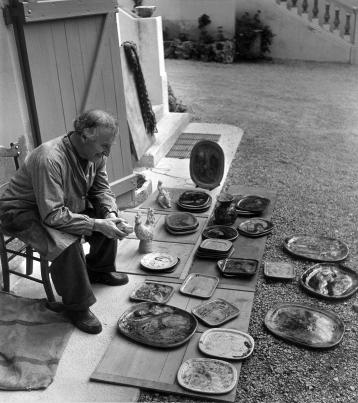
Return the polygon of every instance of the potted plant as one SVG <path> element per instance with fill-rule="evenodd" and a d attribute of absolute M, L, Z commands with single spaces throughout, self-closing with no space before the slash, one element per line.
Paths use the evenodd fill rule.
<path fill-rule="evenodd" d="M 274 35 L 269 27 L 262 22 L 260 18 L 260 9 L 252 17 L 247 11 L 239 18 L 236 19 L 235 39 L 236 45 L 235 56 L 236 60 L 249 59 L 259 59 L 264 58 L 265 54 L 266 53 L 270 52 L 270 48 Z"/>

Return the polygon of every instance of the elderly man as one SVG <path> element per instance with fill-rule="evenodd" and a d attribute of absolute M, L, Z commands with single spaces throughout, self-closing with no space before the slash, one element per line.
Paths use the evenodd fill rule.
<path fill-rule="evenodd" d="M 74 131 L 44 143 L 30 153 L 10 183 L 8 188 L 0 200 L 0 216 L 1 224 L 5 231 L 16 236 L 30 245 L 44 257 L 53 262 L 50 268 L 53 283 L 57 292 L 61 297 L 69 318 L 82 331 L 95 334 L 101 332 L 103 326 L 89 308 L 96 300 L 89 283 L 101 283 L 114 286 L 128 283 L 127 275 L 115 271 L 115 260 L 118 240 L 126 236 L 125 221 L 119 218 L 114 195 L 110 190 L 106 170 L 106 161 L 118 130 L 118 122 L 109 114 L 100 110 L 90 110 L 78 116 L 74 123 Z M 80 242 L 83 236 L 90 245 L 90 252 L 85 256 Z"/>

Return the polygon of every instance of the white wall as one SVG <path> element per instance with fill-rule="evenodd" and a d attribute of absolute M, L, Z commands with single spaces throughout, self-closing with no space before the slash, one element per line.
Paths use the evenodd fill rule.
<path fill-rule="evenodd" d="M 357 58 L 353 62 L 358 63 L 358 48 L 354 48 L 346 41 L 325 31 L 318 27 L 314 27 L 308 21 L 282 6 L 277 5 L 276 0 L 144 0 L 143 5 L 157 5 L 156 15 L 162 16 L 163 26 L 168 29 L 170 36 L 177 37 L 180 32 L 188 33 L 195 38 L 198 34 L 198 18 L 205 13 L 211 18 L 212 24 L 208 27 L 209 33 L 215 33 L 218 26 L 223 26 L 226 37 L 233 37 L 235 29 L 235 18 L 247 11 L 254 14 L 257 10 L 261 10 L 262 21 L 270 27 L 275 35 L 270 54 L 273 58 L 317 61 L 324 62 L 338 62 L 349 63 L 351 58 Z M 133 9 L 133 0 L 118 0 L 119 5 Z"/>

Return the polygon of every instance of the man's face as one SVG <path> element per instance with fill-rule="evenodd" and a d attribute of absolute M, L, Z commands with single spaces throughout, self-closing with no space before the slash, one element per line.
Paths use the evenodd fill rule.
<path fill-rule="evenodd" d="M 116 134 L 112 129 L 104 127 L 97 127 L 95 128 L 89 128 L 84 130 L 85 137 L 83 142 L 82 155 L 84 158 L 92 162 L 95 162 L 102 158 L 102 156 L 109 156 L 111 148 L 115 141 Z M 97 131 L 97 135 L 92 140 L 91 135 L 96 134 Z"/>

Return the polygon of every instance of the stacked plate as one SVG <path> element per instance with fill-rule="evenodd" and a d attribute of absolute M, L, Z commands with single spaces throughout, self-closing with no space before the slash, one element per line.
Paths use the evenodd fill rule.
<path fill-rule="evenodd" d="M 226 225 L 215 225 L 211 226 L 208 226 L 202 233 L 202 235 L 203 239 L 214 238 L 221 239 L 225 239 L 231 241 L 235 240 L 238 236 L 238 233 L 236 229 Z"/>
<path fill-rule="evenodd" d="M 224 259 L 231 255 L 233 249 L 233 245 L 231 241 L 223 239 L 210 238 L 203 241 L 200 245 L 196 253 L 196 257 L 207 259 L 213 259 L 217 260 Z"/>
<path fill-rule="evenodd" d="M 210 207 L 212 203 L 212 198 L 207 192 L 192 190 L 194 191 L 186 191 L 181 194 L 177 202 L 177 207 L 181 210 L 198 213 L 207 211 Z"/>
<path fill-rule="evenodd" d="M 249 237 L 256 238 L 267 235 L 272 232 L 273 228 L 273 222 L 257 217 L 256 218 L 252 218 L 245 221 L 239 224 L 237 228 L 238 232 L 243 235 Z"/>
<path fill-rule="evenodd" d="M 237 214 L 241 216 L 250 216 L 261 215 L 265 210 L 270 203 L 270 200 L 261 196 L 253 195 L 248 195 L 238 200 L 236 207 Z"/>
<path fill-rule="evenodd" d="M 188 212 L 178 212 L 167 215 L 165 219 L 165 227 L 168 232 L 174 235 L 183 235 L 190 234 L 196 232 L 199 226 L 199 223 L 196 217 L 192 214 Z"/>

